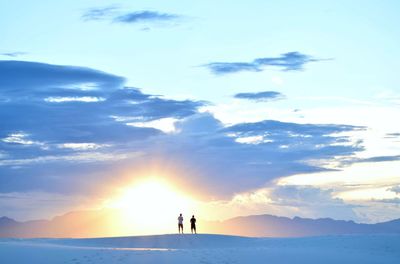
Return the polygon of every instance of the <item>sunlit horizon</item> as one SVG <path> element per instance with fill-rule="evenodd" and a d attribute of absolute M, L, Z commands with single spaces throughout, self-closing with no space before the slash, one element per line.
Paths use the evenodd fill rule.
<path fill-rule="evenodd" d="M 124 228 L 128 233 L 133 232 L 136 234 L 146 234 L 171 233 L 177 229 L 176 219 L 181 212 L 188 216 L 190 213 L 195 214 L 196 205 L 195 201 L 176 190 L 164 180 L 151 176 L 129 186 L 122 188 L 117 196 L 105 202 L 105 207 L 119 210 Z"/>

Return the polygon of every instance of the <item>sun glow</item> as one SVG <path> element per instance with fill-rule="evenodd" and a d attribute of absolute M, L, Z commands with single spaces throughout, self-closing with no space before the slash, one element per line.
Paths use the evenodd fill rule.
<path fill-rule="evenodd" d="M 177 230 L 177 223 L 176 219 L 179 213 L 189 216 L 195 208 L 195 201 L 175 189 L 165 181 L 156 178 L 152 178 L 136 183 L 129 187 L 121 189 L 119 195 L 108 203 L 109 207 L 120 210 L 120 217 L 125 229 L 129 232 L 140 234 L 173 233 Z"/>

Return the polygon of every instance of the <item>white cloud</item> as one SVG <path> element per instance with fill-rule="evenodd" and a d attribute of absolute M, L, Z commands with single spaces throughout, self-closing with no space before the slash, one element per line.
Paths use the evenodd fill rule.
<path fill-rule="evenodd" d="M 279 185 L 307 185 L 320 186 L 326 188 L 333 188 L 339 191 L 341 187 L 346 190 L 354 188 L 360 188 L 360 186 L 365 186 L 368 188 L 381 185 L 385 186 L 394 184 L 400 182 L 400 177 L 399 173 L 400 169 L 400 161 L 388 161 L 384 162 L 370 162 L 356 163 L 346 167 L 344 167 L 340 170 L 321 172 L 309 174 L 302 174 L 281 178 L 278 182 Z"/>
<path fill-rule="evenodd" d="M 48 147 L 48 145 L 43 142 L 36 141 L 29 139 L 29 134 L 28 134 L 21 132 L 15 132 L 17 133 L 12 133 L 10 134 L 6 137 L 0 140 L 6 143 L 13 144 L 17 144 L 29 146 L 34 145 L 39 146 L 43 149 L 47 149 Z"/>
<path fill-rule="evenodd" d="M 31 140 L 26 139 L 28 135 L 20 132 L 16 133 L 9 134 L 6 138 L 1 139 L 3 140 L 1 141 L 8 143 L 12 143 L 26 145 L 30 145 L 35 144 L 35 142 Z"/>
<path fill-rule="evenodd" d="M 100 97 L 84 96 L 82 97 L 48 97 L 44 99 L 44 101 L 54 103 L 73 102 L 84 102 L 88 103 L 93 102 L 98 102 L 105 101 L 105 98 Z"/>
<path fill-rule="evenodd" d="M 175 118 L 162 118 L 160 119 L 154 120 L 146 122 L 130 122 L 126 124 L 130 126 L 141 127 L 154 128 L 162 131 L 165 133 L 173 133 L 177 132 L 177 130 L 175 126 L 175 123 L 179 120 Z"/>
<path fill-rule="evenodd" d="M 60 148 L 63 148 L 77 150 L 95 150 L 97 149 L 112 146 L 108 144 L 84 143 L 62 143 L 64 144 L 60 144 L 56 145 Z"/>
<path fill-rule="evenodd" d="M 239 137 L 235 139 L 236 142 L 244 144 L 257 144 L 264 143 L 273 142 L 273 140 L 269 140 L 264 138 L 264 136 L 259 135 L 257 136 Z"/>
<path fill-rule="evenodd" d="M 139 156 L 143 153 L 139 152 L 119 153 L 120 154 L 112 153 L 90 152 L 80 152 L 82 153 L 68 155 L 46 156 L 42 156 L 34 158 L 18 159 L 14 159 L 0 160 L 0 166 L 16 166 L 41 163 L 46 163 L 62 161 L 66 162 L 83 163 L 105 161 L 113 161 L 124 160 L 130 158 L 134 158 Z"/>

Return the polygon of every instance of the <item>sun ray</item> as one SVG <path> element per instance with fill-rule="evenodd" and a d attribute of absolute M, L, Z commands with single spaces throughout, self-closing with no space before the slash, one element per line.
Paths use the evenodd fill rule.
<path fill-rule="evenodd" d="M 187 213 L 188 216 L 194 209 L 196 204 L 193 199 L 172 187 L 168 182 L 155 177 L 151 177 L 133 184 L 127 187 L 121 188 L 117 196 L 108 201 L 107 206 L 118 210 L 121 224 L 122 222 L 122 227 L 136 234 L 145 234 L 168 233 L 176 232 L 176 218 L 179 213 Z"/>

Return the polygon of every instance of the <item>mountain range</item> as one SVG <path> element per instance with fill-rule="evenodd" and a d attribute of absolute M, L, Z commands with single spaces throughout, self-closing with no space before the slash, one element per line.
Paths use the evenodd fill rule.
<path fill-rule="evenodd" d="M 198 218 L 198 232 L 205 233 L 225 234 L 258 237 L 295 237 L 352 234 L 400 234 L 400 219 L 374 224 L 365 224 L 352 221 L 336 220 L 328 218 L 314 219 L 296 217 L 292 218 L 269 215 L 256 215 L 235 217 L 224 221 L 203 221 Z M 80 211 L 72 212 L 56 217 L 51 220 L 39 220 L 23 222 L 16 221 L 7 217 L 0 217 L 0 237 L 14 237 L 18 238 L 37 237 L 70 237 L 74 238 L 81 237 L 94 237 L 123 236 L 128 234 L 115 231 L 115 218 L 113 212 L 108 210 L 99 210 L 95 211 Z"/>
<path fill-rule="evenodd" d="M 232 218 L 222 222 L 218 222 L 214 225 L 209 225 L 210 231 L 218 233 L 218 230 L 223 230 L 224 234 L 260 237 L 296 237 L 313 236 L 332 235 L 355 234 L 400 234 L 400 219 L 374 224 L 369 224 L 357 223 L 353 221 L 337 220 L 329 218 L 312 219 L 296 217 L 292 218 L 269 215 L 251 215 Z"/>

